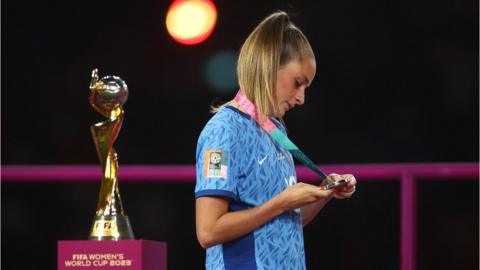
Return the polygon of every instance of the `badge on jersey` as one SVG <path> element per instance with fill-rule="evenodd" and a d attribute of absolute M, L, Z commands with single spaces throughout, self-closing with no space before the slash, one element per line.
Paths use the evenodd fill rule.
<path fill-rule="evenodd" d="M 228 156 L 227 151 L 217 150 L 205 150 L 204 169 L 204 176 L 207 178 L 227 178 L 227 166 Z"/>

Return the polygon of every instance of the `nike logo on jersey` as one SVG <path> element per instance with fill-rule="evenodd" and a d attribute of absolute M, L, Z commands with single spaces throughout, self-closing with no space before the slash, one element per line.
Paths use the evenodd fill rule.
<path fill-rule="evenodd" d="M 268 155 L 265 156 L 265 157 L 259 160 L 258 159 L 258 164 L 261 165 L 265 162 L 264 161 L 268 158 Z"/>

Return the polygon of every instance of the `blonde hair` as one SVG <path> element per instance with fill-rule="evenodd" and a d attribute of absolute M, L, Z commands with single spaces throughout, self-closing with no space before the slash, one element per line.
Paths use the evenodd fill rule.
<path fill-rule="evenodd" d="M 293 60 L 301 61 L 306 58 L 314 58 L 313 50 L 304 34 L 290 20 L 289 16 L 284 11 L 278 11 L 265 18 L 250 34 L 245 41 L 241 48 L 237 64 L 237 75 L 240 88 L 245 94 L 248 99 L 253 102 L 260 117 L 266 117 L 267 113 L 275 115 L 278 111 L 276 93 L 277 71 L 283 66 Z"/>

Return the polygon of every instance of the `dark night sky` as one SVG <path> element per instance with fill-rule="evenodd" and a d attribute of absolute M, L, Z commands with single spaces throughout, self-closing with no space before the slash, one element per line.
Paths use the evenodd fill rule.
<path fill-rule="evenodd" d="M 478 1 L 457 1 L 410 0 L 404 1 L 216 1 L 219 14 L 217 26 L 209 40 L 197 46 L 184 46 L 173 42 L 166 32 L 164 21 L 169 1 L 82 1 L 75 5 L 68 1 L 2 1 L 2 164 L 93 164 L 98 162 L 89 130 L 90 125 L 104 119 L 88 105 L 90 71 L 98 66 L 101 76 L 114 75 L 122 77 L 129 85 L 130 97 L 125 106 L 126 116 L 120 135 L 115 144 L 121 164 L 193 164 L 197 136 L 209 117 L 208 107 L 217 99 L 225 101 L 232 97 L 236 89 L 222 95 L 211 90 L 201 75 L 209 55 L 221 50 L 237 51 L 248 34 L 261 19 L 278 8 L 291 12 L 293 21 L 304 31 L 311 43 L 317 57 L 317 77 L 307 93 L 306 104 L 285 116 L 290 138 L 317 163 L 370 163 L 478 161 Z"/>

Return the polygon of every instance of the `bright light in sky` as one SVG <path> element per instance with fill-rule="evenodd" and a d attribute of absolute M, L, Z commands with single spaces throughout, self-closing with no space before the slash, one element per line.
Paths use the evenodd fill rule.
<path fill-rule="evenodd" d="M 176 0 L 171 5 L 167 13 L 166 24 L 169 34 L 178 42 L 187 45 L 191 45 L 200 43 L 207 39 L 213 31 L 217 17 L 217 12 L 213 3 L 208 0 Z"/>

